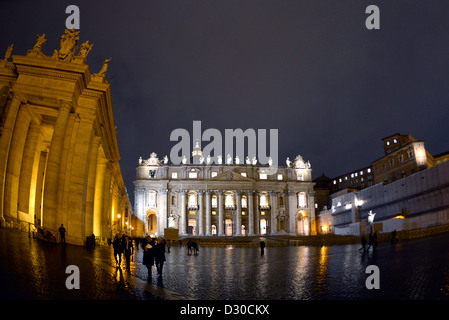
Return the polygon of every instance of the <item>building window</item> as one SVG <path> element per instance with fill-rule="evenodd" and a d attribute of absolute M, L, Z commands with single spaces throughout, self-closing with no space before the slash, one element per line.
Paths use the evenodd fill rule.
<path fill-rule="evenodd" d="M 193 179 L 198 177 L 198 176 L 197 172 L 189 172 L 189 178 L 193 178 Z"/>
<path fill-rule="evenodd" d="M 217 208 L 217 196 L 215 195 L 213 195 L 211 201 L 211 207 L 213 208 Z"/>
<path fill-rule="evenodd" d="M 277 180 L 283 180 L 283 175 L 282 174 L 278 174 L 277 176 Z"/>
<path fill-rule="evenodd" d="M 147 201 L 147 207 L 154 208 L 156 207 L 156 192 L 154 191 L 148 191 L 147 196 L 146 203 Z"/>
<path fill-rule="evenodd" d="M 246 172 L 242 172 L 241 174 L 243 177 L 247 177 L 247 173 Z"/>
<path fill-rule="evenodd" d="M 192 208 L 197 206 L 198 205 L 197 200 L 197 195 L 195 194 L 189 194 L 188 199 L 188 207 L 191 207 Z"/>
<path fill-rule="evenodd" d="M 218 173 L 216 172 L 212 172 L 211 175 L 212 178 L 217 176 Z"/>
<path fill-rule="evenodd" d="M 306 196 L 305 192 L 302 192 L 298 193 L 298 207 L 306 207 Z"/>
<path fill-rule="evenodd" d="M 228 193 L 225 197 L 225 207 L 228 208 L 233 208 L 234 206 L 234 199 L 233 195 L 229 194 Z"/>
<path fill-rule="evenodd" d="M 333 184 L 336 185 L 337 181 L 335 180 L 334 179 Z"/>
<path fill-rule="evenodd" d="M 266 180 L 267 178 L 267 174 L 265 173 L 261 173 L 260 172 L 259 177 L 261 180 Z"/>
<path fill-rule="evenodd" d="M 261 195 L 260 196 L 260 207 L 263 208 L 268 208 L 269 206 L 268 202 L 268 198 L 267 195 L 263 194 Z"/>
<path fill-rule="evenodd" d="M 174 179 L 177 179 L 178 177 L 177 172 L 172 172 L 171 176 L 173 180 Z"/>
<path fill-rule="evenodd" d="M 414 156 L 413 152 L 410 148 L 408 151 L 408 155 L 409 159 L 412 159 Z"/>
<path fill-rule="evenodd" d="M 241 203 L 242 208 L 247 208 L 247 200 L 246 196 L 242 196 Z"/>

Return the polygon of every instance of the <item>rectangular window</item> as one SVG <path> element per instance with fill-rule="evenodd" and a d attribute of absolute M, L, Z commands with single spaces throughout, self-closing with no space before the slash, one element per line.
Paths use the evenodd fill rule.
<path fill-rule="evenodd" d="M 277 179 L 281 181 L 282 179 L 283 181 L 283 175 L 282 174 L 278 174 L 277 177 Z"/>
<path fill-rule="evenodd" d="M 197 172 L 189 172 L 189 178 L 197 178 L 198 175 Z"/>
<path fill-rule="evenodd" d="M 306 196 L 305 192 L 300 192 L 298 195 L 298 207 L 306 207 Z"/>
<path fill-rule="evenodd" d="M 212 178 L 217 176 L 218 173 L 216 172 L 212 172 L 211 175 Z"/>
<path fill-rule="evenodd" d="M 260 172 L 259 177 L 261 180 L 266 180 L 267 178 L 267 174 L 265 173 L 261 173 Z"/>
<path fill-rule="evenodd" d="M 172 176 L 171 174 L 172 179 L 177 179 L 178 175 L 177 176 L 177 172 L 172 172 Z"/>

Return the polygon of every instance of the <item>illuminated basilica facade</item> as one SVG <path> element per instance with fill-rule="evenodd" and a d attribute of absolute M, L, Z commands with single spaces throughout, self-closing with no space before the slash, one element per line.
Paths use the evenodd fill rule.
<path fill-rule="evenodd" d="M 193 156 L 202 158 L 190 164 L 185 163 L 177 165 L 169 164 L 166 156 L 161 162 L 153 152 L 147 160 L 138 159 L 137 178 L 134 182 L 135 188 L 134 213 L 141 222 L 136 234 L 163 235 L 166 228 L 179 229 L 179 236 L 244 236 L 267 235 L 312 235 L 316 233 L 313 183 L 311 179 L 311 167 L 309 162 L 304 162 L 300 155 L 291 163 L 287 158 L 287 166 L 278 167 L 275 173 L 269 165 L 263 166 L 247 160 L 243 165 L 228 160 L 225 164 L 217 164 L 203 161 L 200 149 L 193 150 Z"/>

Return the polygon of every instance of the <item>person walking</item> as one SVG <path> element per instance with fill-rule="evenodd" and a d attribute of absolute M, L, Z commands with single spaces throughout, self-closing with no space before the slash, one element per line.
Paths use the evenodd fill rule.
<path fill-rule="evenodd" d="M 368 247 L 366 251 L 370 251 L 369 250 L 374 244 L 374 238 L 373 233 L 370 233 L 369 236 Z M 373 249 L 374 251 L 374 246 Z"/>
<path fill-rule="evenodd" d="M 365 235 L 362 235 L 361 242 L 362 246 L 359 250 L 360 252 L 363 248 L 363 252 L 367 251 L 366 250 L 366 239 Z"/>
<path fill-rule="evenodd" d="M 130 236 L 125 236 L 125 238 L 123 242 L 123 247 L 126 266 L 126 269 L 129 273 L 130 271 L 130 266 L 131 258 L 133 253 L 134 247 L 132 241 L 129 237 Z"/>
<path fill-rule="evenodd" d="M 260 241 L 260 246 L 261 256 L 264 255 L 265 242 L 263 241 L 264 240 Z"/>
<path fill-rule="evenodd" d="M 142 247 L 144 250 L 142 263 L 147 267 L 148 271 L 148 280 L 151 280 L 152 276 L 152 267 L 154 264 L 154 257 L 155 243 L 153 239 L 149 236 L 147 236 L 147 237 L 142 243 Z"/>
<path fill-rule="evenodd" d="M 166 262 L 165 255 L 165 240 L 160 237 L 157 239 L 157 243 L 155 249 L 155 261 L 158 274 L 159 277 L 163 276 L 162 275 L 162 271 L 165 260 Z"/>
<path fill-rule="evenodd" d="M 64 243 L 64 244 L 66 243 L 65 238 L 66 229 L 64 227 L 62 223 L 60 227 L 59 226 L 60 239 L 60 243 Z"/>
<path fill-rule="evenodd" d="M 120 268 L 121 264 L 121 258 L 123 250 L 123 245 L 122 240 L 120 234 L 117 234 L 113 242 L 114 257 L 115 259 L 117 268 Z"/>

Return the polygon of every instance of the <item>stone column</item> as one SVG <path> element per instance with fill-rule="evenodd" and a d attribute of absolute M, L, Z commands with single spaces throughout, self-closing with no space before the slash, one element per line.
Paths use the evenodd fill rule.
<path fill-rule="evenodd" d="M 97 236 L 102 236 L 102 230 L 101 225 L 103 221 L 103 216 L 105 201 L 104 202 L 105 194 L 110 192 L 109 185 L 106 190 L 105 182 L 105 178 L 107 166 L 107 160 L 98 157 L 96 166 L 95 179 L 95 185 L 93 209 L 93 233 Z"/>
<path fill-rule="evenodd" d="M 168 202 L 169 190 L 167 189 L 162 189 L 162 201 L 163 213 L 162 228 L 160 231 L 160 233 L 164 234 L 164 231 L 166 227 L 167 229 L 167 225 L 169 210 L 168 206 L 169 200 Z"/>
<path fill-rule="evenodd" d="M 51 141 L 47 164 L 44 192 L 43 211 L 43 226 L 53 231 L 58 230 L 57 219 L 57 214 L 56 210 L 57 206 L 58 179 L 62 152 L 66 129 L 71 107 L 70 103 L 65 101 L 61 101 L 59 111 Z"/>
<path fill-rule="evenodd" d="M 18 208 L 19 181 L 23 157 L 25 144 L 31 120 L 31 116 L 27 109 L 26 110 L 23 105 L 19 110 L 15 125 L 10 147 L 9 158 L 7 163 L 5 185 L 5 201 L 4 199 L 5 216 L 9 216 L 19 221 Z"/>
<path fill-rule="evenodd" d="M 258 192 L 255 192 L 255 201 L 256 205 L 255 218 L 255 233 L 256 235 L 260 235 L 260 208 L 259 203 L 260 199 L 259 198 L 260 196 Z"/>
<path fill-rule="evenodd" d="M 203 195 L 204 191 L 203 190 L 199 190 L 198 195 L 199 214 L 198 221 L 198 235 L 200 235 L 200 236 L 204 235 L 203 216 L 204 212 L 203 199 Z"/>
<path fill-rule="evenodd" d="M 270 217 L 271 219 L 270 234 L 276 234 L 278 230 L 277 227 L 277 206 L 278 208 L 277 201 L 277 193 L 275 192 L 270 192 Z"/>
<path fill-rule="evenodd" d="M 179 234 L 182 235 L 186 235 L 187 233 L 186 222 L 187 224 L 186 217 L 186 195 L 187 191 L 186 190 L 182 190 L 180 191 L 181 199 L 180 208 L 181 212 L 180 213 L 179 230 Z"/>
<path fill-rule="evenodd" d="M 27 102 L 24 96 L 16 93 L 13 97 L 11 102 L 7 110 L 6 116 L 3 125 L 2 133 L 0 137 L 0 222 L 3 227 L 4 225 L 4 202 L 5 188 L 6 170 L 10 148 L 12 138 L 15 124 L 20 105 Z"/>
<path fill-rule="evenodd" d="M 288 191 L 288 197 L 289 227 L 289 233 L 292 235 L 296 235 L 297 233 L 297 205 L 296 192 L 292 191 Z"/>
<path fill-rule="evenodd" d="M 206 195 L 206 205 L 205 203 L 206 209 L 206 236 L 212 235 L 211 234 L 211 194 L 210 190 L 207 190 L 205 191 Z"/>
<path fill-rule="evenodd" d="M 98 151 L 101 138 L 95 135 L 92 142 L 91 153 L 89 161 L 88 178 L 86 201 L 85 227 L 86 237 L 96 233 L 94 233 L 94 202 L 95 196 L 96 178 L 96 174 L 98 158 Z"/>
<path fill-rule="evenodd" d="M 224 236 L 224 210 L 223 195 L 223 191 L 220 190 L 216 193 L 218 193 L 218 233 L 219 236 Z"/>
<path fill-rule="evenodd" d="M 250 190 L 247 192 L 248 198 L 248 234 L 249 236 L 253 236 L 254 234 L 254 220 L 253 201 L 253 192 L 254 191 Z"/>
<path fill-rule="evenodd" d="M 240 191 L 235 191 L 236 204 L 236 208 L 235 231 L 235 235 L 237 236 L 241 236 L 241 216 L 242 212 L 241 203 L 241 195 Z"/>
<path fill-rule="evenodd" d="M 29 127 L 28 134 L 24 149 L 22 165 L 20 173 L 18 211 L 26 214 L 29 214 L 29 222 L 34 223 L 35 203 L 36 188 L 37 174 L 39 166 L 39 161 L 41 149 L 42 134 L 40 130 L 39 125 L 32 122 Z"/>

